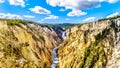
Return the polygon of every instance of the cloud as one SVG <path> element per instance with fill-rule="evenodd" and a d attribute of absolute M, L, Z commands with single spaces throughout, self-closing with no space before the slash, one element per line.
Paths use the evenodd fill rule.
<path fill-rule="evenodd" d="M 108 0 L 109 3 L 114 3 L 118 2 L 118 0 Z"/>
<path fill-rule="evenodd" d="M 53 20 L 58 19 L 58 16 L 52 15 L 48 15 L 50 16 L 43 18 L 46 19 L 53 19 L 51 20 L 55 19 Z"/>
<path fill-rule="evenodd" d="M 65 20 L 70 20 L 70 18 L 66 18 Z"/>
<path fill-rule="evenodd" d="M 119 14 L 120 13 L 116 12 L 112 14 L 111 14 L 106 17 L 107 18 L 113 17 L 119 15 Z"/>
<path fill-rule="evenodd" d="M 58 11 L 62 11 L 62 12 L 67 10 L 62 8 Z"/>
<path fill-rule="evenodd" d="M 35 13 L 40 14 L 50 14 L 52 13 L 48 10 L 39 6 L 35 6 L 34 8 L 29 8 L 29 10 Z"/>
<path fill-rule="evenodd" d="M 66 15 L 68 16 L 82 16 L 88 14 L 85 12 L 80 11 L 82 10 L 73 10 Z"/>
<path fill-rule="evenodd" d="M 47 4 L 48 4 L 54 7 L 58 6 L 61 7 L 65 7 L 67 9 L 80 9 L 78 10 L 86 9 L 98 6 L 99 5 L 101 4 L 99 3 L 106 2 L 111 3 L 115 3 L 119 1 L 117 0 L 46 0 Z"/>
<path fill-rule="evenodd" d="M 0 13 L 0 18 L 11 19 L 22 19 L 22 17 L 20 15 L 8 13 Z"/>
<path fill-rule="evenodd" d="M 10 5 L 21 6 L 21 7 L 25 7 L 25 1 L 23 0 L 9 0 Z"/>
<path fill-rule="evenodd" d="M 0 0 L 0 3 L 4 3 L 6 1 L 4 0 Z"/>
<path fill-rule="evenodd" d="M 22 15 L 26 18 L 35 18 L 35 16 L 27 15 Z"/>
<path fill-rule="evenodd" d="M 84 18 L 83 22 L 92 22 L 96 20 L 96 17 L 89 17 L 85 19 Z"/>
<path fill-rule="evenodd" d="M 56 6 L 65 7 L 67 9 L 79 9 L 80 10 L 85 8 L 85 9 L 89 7 L 94 7 L 92 6 L 98 5 L 99 1 L 93 0 L 46 0 L 46 2 L 50 5 L 54 7 Z"/>
<path fill-rule="evenodd" d="M 48 20 L 55 20 L 59 18 L 58 16 L 53 15 L 49 15 L 49 16 L 44 18 L 39 21 L 40 22 L 42 23 L 43 21 Z"/>
<path fill-rule="evenodd" d="M 71 9 L 72 11 L 68 13 L 69 16 L 69 13 L 73 13 L 74 10 L 81 11 L 81 10 L 93 8 L 100 7 L 100 6 L 102 2 L 115 3 L 119 1 L 117 0 L 46 0 L 46 3 L 54 7 L 59 6 L 60 7 L 64 7 L 66 9 Z M 72 16 L 74 16 L 73 14 Z M 75 16 L 76 16 L 76 15 L 75 14 Z M 80 16 L 80 15 L 79 14 L 79 16 Z"/>

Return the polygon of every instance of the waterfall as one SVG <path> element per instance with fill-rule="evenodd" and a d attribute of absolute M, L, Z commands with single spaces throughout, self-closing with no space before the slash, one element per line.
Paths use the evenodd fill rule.
<path fill-rule="evenodd" d="M 63 40 L 66 39 L 66 32 L 64 30 L 62 33 L 62 38 Z"/>

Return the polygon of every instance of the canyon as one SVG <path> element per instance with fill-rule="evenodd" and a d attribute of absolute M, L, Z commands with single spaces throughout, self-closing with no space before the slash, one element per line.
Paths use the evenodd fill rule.
<path fill-rule="evenodd" d="M 54 27 L 49 27 L 49 28 L 43 25 L 42 25 L 28 21 L 16 20 L 11 20 L 1 19 L 0 22 L 0 67 L 7 68 L 119 68 L 120 66 L 120 18 L 114 18 L 116 19 L 99 20 L 95 22 L 89 23 L 79 24 L 69 27 L 71 28 L 64 29 L 64 27 L 58 27 L 52 28 Z"/>

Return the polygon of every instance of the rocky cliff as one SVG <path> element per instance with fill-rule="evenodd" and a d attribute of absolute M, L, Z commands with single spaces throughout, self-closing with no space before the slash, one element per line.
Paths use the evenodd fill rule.
<path fill-rule="evenodd" d="M 67 30 L 67 38 L 61 45 L 58 49 L 58 53 L 59 61 L 58 68 L 116 68 L 120 67 L 120 18 L 116 18 L 118 19 L 108 20 L 107 20 L 91 23 L 80 25 L 75 26 Z"/>
<path fill-rule="evenodd" d="M 50 68 L 50 66 L 53 60 L 52 55 L 52 49 L 60 43 L 61 43 L 61 41 L 55 31 L 46 27 L 42 27 L 37 24 L 33 23 L 24 23 L 24 21 L 10 20 L 0 20 L 0 68 L 2 67 L 5 68 L 36 68 Z"/>

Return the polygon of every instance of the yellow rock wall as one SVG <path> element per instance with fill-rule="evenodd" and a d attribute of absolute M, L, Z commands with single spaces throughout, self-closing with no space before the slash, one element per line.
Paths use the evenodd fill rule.
<path fill-rule="evenodd" d="M 19 24 L 22 26 L 12 25 L 8 25 L 6 20 L 1 20 L 0 23 L 0 67 L 7 68 L 50 68 L 50 64 L 51 65 L 53 59 L 52 58 L 51 51 L 52 53 L 52 48 L 53 48 L 58 45 L 61 41 L 57 35 L 54 31 L 49 29 L 45 27 L 42 27 L 36 24 L 33 24 L 29 23 L 25 25 L 23 24 Z"/>

